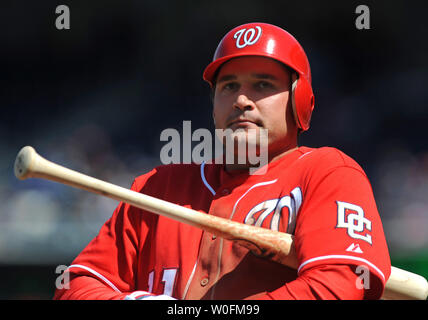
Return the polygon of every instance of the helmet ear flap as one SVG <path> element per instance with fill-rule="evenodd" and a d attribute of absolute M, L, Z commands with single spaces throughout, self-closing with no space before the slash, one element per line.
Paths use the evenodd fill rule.
<path fill-rule="evenodd" d="M 308 130 L 313 109 L 314 109 L 314 97 L 313 92 L 311 86 L 307 80 L 296 73 L 293 72 L 292 75 L 292 94 L 291 92 L 292 102 L 291 100 L 293 113 L 298 128 L 304 131 Z"/>
<path fill-rule="evenodd" d="M 295 122 L 298 128 L 300 128 L 300 125 L 297 113 L 296 102 L 295 95 L 295 91 L 297 84 L 297 79 L 298 81 L 297 74 L 294 72 L 292 72 L 291 75 L 292 84 L 291 89 L 291 102 L 292 110 Z"/>

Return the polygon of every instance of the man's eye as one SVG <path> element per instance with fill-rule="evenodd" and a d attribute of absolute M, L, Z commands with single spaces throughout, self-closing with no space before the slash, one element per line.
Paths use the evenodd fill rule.
<path fill-rule="evenodd" d="M 264 89 L 273 88 L 273 84 L 272 84 L 269 82 L 263 81 L 259 81 L 258 83 L 257 81 L 256 87 L 260 89 Z"/>
<path fill-rule="evenodd" d="M 234 82 L 228 82 L 230 83 L 226 83 L 223 87 L 223 90 L 235 90 L 238 86 L 238 84 Z"/>

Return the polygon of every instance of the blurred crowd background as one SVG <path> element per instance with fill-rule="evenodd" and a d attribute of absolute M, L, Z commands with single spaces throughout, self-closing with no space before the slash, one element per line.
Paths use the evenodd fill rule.
<path fill-rule="evenodd" d="M 210 61 L 219 40 L 232 27 L 248 22 L 259 21 L 277 24 L 292 33 L 303 45 L 311 63 L 316 103 L 310 130 L 301 137 L 301 144 L 313 147 L 336 146 L 359 162 L 369 176 L 383 222 L 393 264 L 428 277 L 428 148 L 427 144 L 428 96 L 427 83 L 428 77 L 426 3 L 413 1 L 229 1 L 125 0 L 49 1 L 2 1 L 0 13 L 0 116 L 0 299 L 50 299 L 54 293 L 57 265 L 70 265 L 73 259 L 97 233 L 117 205 L 115 201 L 48 181 L 33 179 L 19 182 L 13 174 L 13 164 L 20 147 L 31 145 L 46 158 L 70 168 L 128 188 L 135 177 L 160 164 L 159 153 L 164 143 L 159 140 L 161 131 L 167 128 L 181 129 L 183 121 L 192 120 L 192 129 L 203 128 L 213 129 L 208 85 L 202 81 L 202 71 Z M 55 29 L 56 7 L 63 4 L 70 8 L 71 22 L 69 31 Z M 370 8 L 370 30 L 357 30 L 355 8 L 362 3 Z"/>

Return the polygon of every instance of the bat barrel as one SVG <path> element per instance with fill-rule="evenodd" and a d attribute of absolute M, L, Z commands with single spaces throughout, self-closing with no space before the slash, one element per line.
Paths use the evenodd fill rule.
<path fill-rule="evenodd" d="M 423 277 L 417 274 L 391 266 L 391 274 L 386 285 L 384 293 L 382 298 L 386 300 L 426 300 L 428 296 L 428 284 L 427 280 Z"/>

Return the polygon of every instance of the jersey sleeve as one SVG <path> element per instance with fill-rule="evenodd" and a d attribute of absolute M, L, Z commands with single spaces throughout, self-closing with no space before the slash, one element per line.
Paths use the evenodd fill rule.
<path fill-rule="evenodd" d="M 377 208 L 370 183 L 363 170 L 349 159 L 338 166 L 333 165 L 326 159 L 328 164 L 323 167 L 322 162 L 311 174 L 305 188 L 303 204 L 297 218 L 295 233 L 295 243 L 299 264 L 298 271 L 299 275 L 312 268 L 324 265 L 343 264 L 352 266 L 358 276 L 354 286 L 364 288 L 366 297 L 370 299 L 377 299 L 381 297 L 385 284 L 389 277 L 391 268 L 390 259 L 382 224 Z"/>
<path fill-rule="evenodd" d="M 362 300 L 364 297 L 364 290 L 355 286 L 357 276 L 352 267 L 344 264 L 334 264 L 332 265 L 326 265 L 316 266 L 305 270 L 299 274 L 298 278 L 273 291 L 257 297 L 254 299 L 269 300 Z"/>
<path fill-rule="evenodd" d="M 119 299 L 134 291 L 138 260 L 137 256 L 141 245 L 146 237 L 151 223 L 156 215 L 148 215 L 142 210 L 121 202 L 118 206 L 109 220 L 103 225 L 98 234 L 83 250 L 75 259 L 65 272 L 70 272 L 71 286 L 65 294 L 64 289 L 56 291 L 54 298 L 59 299 L 66 296 L 77 298 L 81 297 L 87 299 Z M 137 179 L 132 185 L 131 190 L 140 191 L 144 183 L 154 172 L 153 171 Z M 74 279 L 83 276 L 81 281 Z"/>

